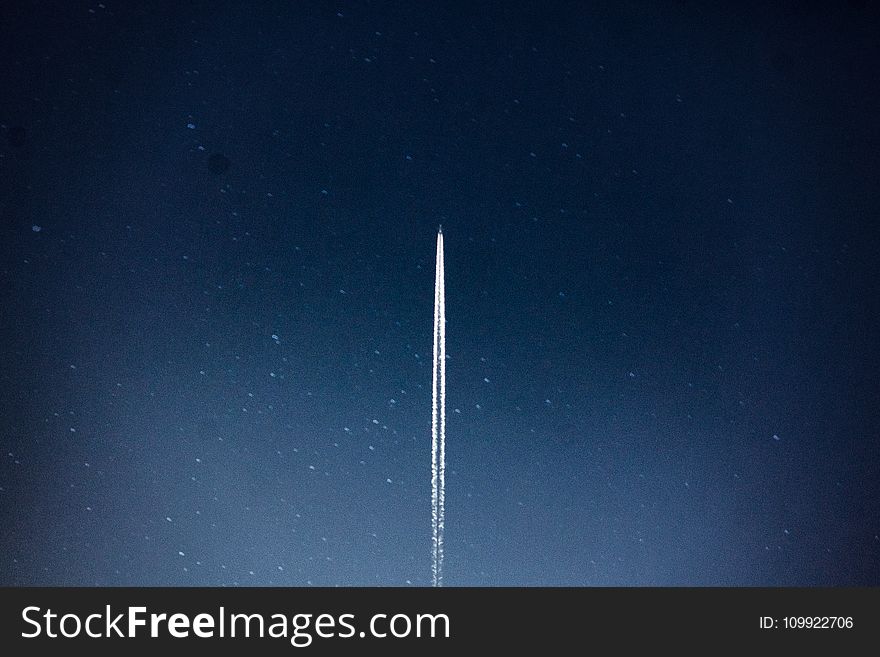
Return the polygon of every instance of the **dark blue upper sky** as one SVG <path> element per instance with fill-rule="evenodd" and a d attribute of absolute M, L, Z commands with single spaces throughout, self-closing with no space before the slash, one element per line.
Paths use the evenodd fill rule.
<path fill-rule="evenodd" d="M 707 3 L 105 2 L 6 2 L 0 9 L 0 339 L 0 584 L 263 585 L 424 585 L 430 582 L 430 402 L 434 241 L 441 222 L 446 242 L 448 384 L 446 582 L 452 585 L 831 585 L 880 583 L 880 491 L 877 219 L 880 214 L 880 47 L 877 3 Z"/>

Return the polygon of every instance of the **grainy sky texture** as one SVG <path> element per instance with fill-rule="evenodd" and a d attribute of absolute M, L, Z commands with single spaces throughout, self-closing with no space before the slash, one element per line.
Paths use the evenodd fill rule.
<path fill-rule="evenodd" d="M 428 585 L 431 577 L 430 452 L 433 267 L 437 224 L 445 227 L 448 415 L 445 583 L 451 585 L 880 585 L 880 447 L 878 443 L 878 238 L 880 151 L 878 3 L 518 2 L 73 2 L 4 2 L 0 8 L 0 345 L 0 584 L 203 585 Z"/>

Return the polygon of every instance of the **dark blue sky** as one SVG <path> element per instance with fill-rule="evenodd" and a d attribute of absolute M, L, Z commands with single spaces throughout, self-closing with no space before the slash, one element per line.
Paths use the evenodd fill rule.
<path fill-rule="evenodd" d="M 878 238 L 880 10 L 874 2 L 812 3 L 573 3 L 141 3 L 8 2 L 0 10 L 0 282 L 2 286 L 0 397 L 0 584 L 205 585 L 427 585 L 430 581 L 430 401 L 434 239 L 440 222 L 446 239 L 448 385 L 446 583 L 452 585 L 831 585 L 880 583 L 880 448 L 878 444 Z"/>

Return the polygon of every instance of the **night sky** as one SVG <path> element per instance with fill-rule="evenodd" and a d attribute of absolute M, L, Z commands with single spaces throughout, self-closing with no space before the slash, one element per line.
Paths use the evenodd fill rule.
<path fill-rule="evenodd" d="M 880 581 L 880 357 L 878 353 L 880 174 L 880 8 L 877 3 L 534 2 L 76 2 L 4 2 L 0 11 L 0 337 L 0 585 L 430 585 L 430 431 L 434 245 L 441 222 L 446 244 L 447 412 L 446 585 L 879 585 Z"/>

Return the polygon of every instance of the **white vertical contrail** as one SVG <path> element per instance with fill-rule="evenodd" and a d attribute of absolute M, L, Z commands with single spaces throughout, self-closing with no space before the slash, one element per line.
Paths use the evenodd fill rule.
<path fill-rule="evenodd" d="M 444 272 L 443 237 L 442 228 L 438 229 L 435 274 L 432 385 L 432 454 L 432 577 L 434 586 L 442 586 L 443 549 L 445 514 L 445 427 L 446 423 L 445 406 L 445 298 Z"/>

